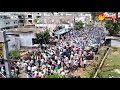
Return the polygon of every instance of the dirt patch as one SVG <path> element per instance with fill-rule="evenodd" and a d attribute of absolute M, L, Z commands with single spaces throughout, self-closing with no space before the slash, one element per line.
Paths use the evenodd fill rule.
<path fill-rule="evenodd" d="M 115 69 L 114 71 L 120 74 L 120 69 Z"/>
<path fill-rule="evenodd" d="M 114 52 L 113 51 L 112 55 L 120 55 L 120 52 L 116 52 L 118 51 Z"/>
<path fill-rule="evenodd" d="M 72 73 L 71 74 L 75 76 L 81 76 L 83 74 L 83 70 L 84 69 L 80 68 L 79 69 L 75 71 Z"/>

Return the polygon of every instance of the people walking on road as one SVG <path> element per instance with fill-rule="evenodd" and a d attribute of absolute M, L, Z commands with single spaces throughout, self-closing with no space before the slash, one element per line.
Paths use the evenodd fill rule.
<path fill-rule="evenodd" d="M 75 31 L 70 31 L 69 33 L 64 35 L 64 36 L 59 39 L 55 38 L 52 40 L 51 38 L 51 41 L 57 41 L 55 45 L 54 44 L 44 45 L 40 45 L 42 46 L 38 49 L 33 50 L 33 53 L 28 53 L 27 57 L 21 58 L 20 62 L 17 62 L 18 67 L 22 66 L 21 67 L 25 70 L 23 71 L 27 74 L 27 78 L 44 78 L 46 74 L 47 75 L 52 75 L 57 73 L 58 74 L 63 75 L 67 75 L 71 72 L 77 70 L 79 67 L 80 69 L 83 65 L 84 70 L 85 69 L 87 65 L 87 61 L 90 60 L 92 60 L 94 57 L 94 51 L 96 55 L 97 54 L 99 47 L 100 43 L 101 45 L 101 39 L 103 44 L 104 41 L 105 40 L 103 40 L 105 36 L 103 30 L 104 32 L 103 28 L 93 27 L 86 27 L 79 31 L 73 30 Z M 94 49 L 90 48 L 93 47 L 94 47 Z M 20 70 L 17 67 L 18 71 Z"/>

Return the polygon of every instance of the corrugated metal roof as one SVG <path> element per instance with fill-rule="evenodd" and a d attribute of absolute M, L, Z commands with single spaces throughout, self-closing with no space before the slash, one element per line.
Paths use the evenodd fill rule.
<path fill-rule="evenodd" d="M 55 32 L 56 35 L 60 35 L 65 33 L 69 31 L 69 29 L 63 28 L 65 29 L 61 29 Z"/>
<path fill-rule="evenodd" d="M 120 40 L 120 37 L 112 36 L 106 36 L 105 40 L 106 39 L 113 39 Z"/>

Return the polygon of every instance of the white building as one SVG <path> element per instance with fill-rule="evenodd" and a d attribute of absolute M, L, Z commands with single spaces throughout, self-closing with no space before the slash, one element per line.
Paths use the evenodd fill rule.
<path fill-rule="evenodd" d="M 0 17 L 0 29 L 4 29 L 11 28 L 18 27 L 18 17 L 14 15 L 13 16 L 9 15 L 1 14 Z"/>
<path fill-rule="evenodd" d="M 18 36 L 20 40 L 20 47 L 33 47 L 34 45 L 33 39 L 35 39 L 36 38 L 35 33 L 41 32 L 41 29 L 36 29 L 38 28 L 34 29 L 36 28 L 17 28 L 19 29 L 14 30 L 16 29 L 11 29 L 7 31 L 7 34 L 13 34 L 18 35 Z"/>
<path fill-rule="evenodd" d="M 91 14 L 83 14 L 81 13 L 80 15 L 75 17 L 75 21 L 78 22 L 78 21 L 82 21 L 82 22 L 87 24 L 91 22 L 89 21 L 92 21 L 92 17 Z"/>
<path fill-rule="evenodd" d="M 28 25 L 33 25 L 33 26 L 38 22 L 35 22 L 35 19 L 38 19 L 36 20 L 40 19 L 40 18 L 42 15 L 42 13 L 38 12 L 26 12 L 24 13 L 25 17 L 25 23 L 26 27 Z"/>
<path fill-rule="evenodd" d="M 14 50 L 19 50 L 20 48 L 20 38 L 16 35 L 9 35 L 8 34 L 7 39 L 11 40 L 8 42 L 8 47 L 9 51 Z"/>
<path fill-rule="evenodd" d="M 8 43 L 8 49 L 9 51 L 13 50 L 17 50 L 15 49 L 19 50 L 20 48 L 20 37 L 19 39 L 18 35 L 12 34 L 8 34 L 6 37 L 7 40 L 9 40 Z M 3 42 L 3 37 L 0 32 L 0 42 Z"/>

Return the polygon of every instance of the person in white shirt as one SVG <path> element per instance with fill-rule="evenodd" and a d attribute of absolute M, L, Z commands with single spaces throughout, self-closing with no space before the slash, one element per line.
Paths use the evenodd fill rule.
<path fill-rule="evenodd" d="M 68 61 L 69 58 L 66 56 L 65 57 L 65 61 Z"/>
<path fill-rule="evenodd" d="M 45 67 L 43 70 L 44 76 L 46 74 L 47 70 Z"/>
<path fill-rule="evenodd" d="M 20 62 L 17 62 L 17 64 L 20 68 Z"/>
<path fill-rule="evenodd" d="M 32 70 L 33 73 L 35 70 L 35 68 L 33 64 L 31 71 Z"/>
<path fill-rule="evenodd" d="M 42 64 L 44 61 L 44 59 L 41 59 Z"/>
<path fill-rule="evenodd" d="M 73 54 L 71 54 L 70 59 L 74 57 Z"/>
<path fill-rule="evenodd" d="M 28 72 L 31 72 L 31 66 L 29 64 L 27 68 Z"/>
<path fill-rule="evenodd" d="M 27 70 L 27 63 L 26 62 L 22 65 L 24 65 L 24 72 L 28 71 Z"/>
<path fill-rule="evenodd" d="M 59 60 L 58 59 L 57 64 L 60 65 L 61 61 Z"/>
<path fill-rule="evenodd" d="M 15 76 L 15 72 L 12 68 L 11 72 L 11 76 L 14 77 Z"/>
<path fill-rule="evenodd" d="M 51 68 L 51 74 L 55 73 L 54 72 Z"/>
<path fill-rule="evenodd" d="M 43 71 L 41 73 L 41 78 L 44 78 L 44 74 L 45 75 Z"/>
<path fill-rule="evenodd" d="M 34 71 L 33 75 L 34 73 L 34 77 L 37 75 L 38 71 Z"/>
<path fill-rule="evenodd" d="M 63 75 L 64 77 L 65 73 L 64 71 L 60 73 L 62 74 L 60 75 Z"/>
<path fill-rule="evenodd" d="M 57 56 L 55 54 L 55 60 L 57 60 Z"/>
<path fill-rule="evenodd" d="M 4 71 L 4 67 L 1 67 L 1 73 L 4 74 L 5 70 Z"/>
<path fill-rule="evenodd" d="M 39 70 L 38 74 L 41 78 L 42 76 L 42 72 L 40 71 Z"/>
<path fill-rule="evenodd" d="M 83 61 L 84 65 L 84 68 L 86 68 L 86 64 L 87 64 L 86 60 Z"/>
<path fill-rule="evenodd" d="M 32 72 L 31 74 L 30 72 L 26 74 L 26 78 L 33 78 Z"/>
<path fill-rule="evenodd" d="M 34 62 L 34 60 L 31 60 L 30 63 L 33 64 Z"/>

